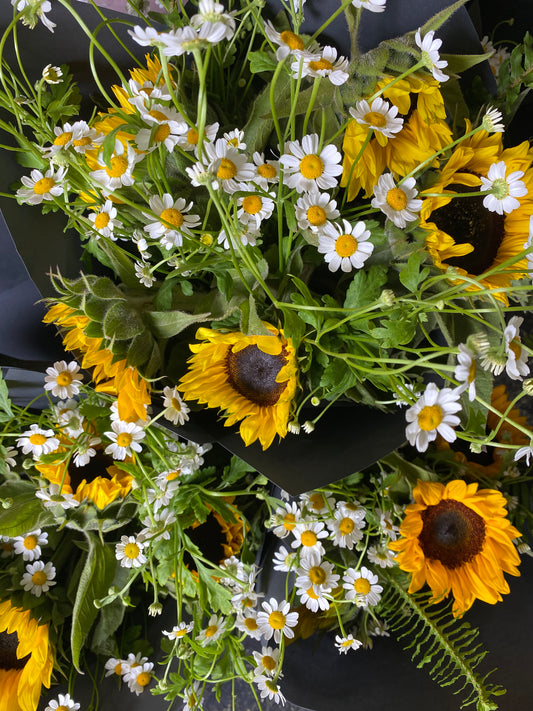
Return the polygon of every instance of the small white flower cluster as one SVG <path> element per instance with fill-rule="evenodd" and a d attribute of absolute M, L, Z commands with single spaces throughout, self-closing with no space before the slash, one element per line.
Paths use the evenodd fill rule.
<path fill-rule="evenodd" d="M 154 664 L 148 661 L 148 658 L 143 656 L 139 653 L 135 654 L 129 653 L 126 659 L 112 658 L 108 659 L 105 664 L 106 676 L 115 675 L 120 676 L 128 686 L 129 690 L 139 696 L 151 682 L 153 678 L 153 670 Z"/>
<path fill-rule="evenodd" d="M 48 534 L 40 529 L 36 529 L 25 534 L 11 538 L 2 536 L 2 557 L 17 555 L 21 555 L 24 561 L 29 562 L 25 567 L 25 571 L 19 583 L 25 591 L 39 597 L 43 593 L 47 593 L 50 588 L 55 585 L 56 569 L 51 562 L 44 563 L 41 559 L 42 550 L 41 546 L 48 545 Z"/>
<path fill-rule="evenodd" d="M 75 702 L 68 693 L 64 694 L 58 694 L 57 700 L 51 700 L 45 708 L 44 711 L 78 711 L 80 708 L 80 703 Z"/>

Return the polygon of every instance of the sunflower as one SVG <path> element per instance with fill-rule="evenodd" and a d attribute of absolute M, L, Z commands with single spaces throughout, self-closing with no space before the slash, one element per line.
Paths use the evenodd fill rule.
<path fill-rule="evenodd" d="M 438 179 L 431 189 L 431 193 L 445 193 L 444 197 L 427 197 L 423 202 L 420 225 L 428 231 L 426 246 L 436 266 L 444 270 L 453 265 L 459 274 L 476 280 L 479 285 L 471 284 L 465 288 L 470 292 L 484 288 L 500 290 L 511 286 L 511 282 L 528 276 L 527 259 L 517 257 L 523 251 L 529 228 L 529 219 L 533 211 L 533 150 L 527 141 L 517 146 L 503 150 L 501 132 L 490 135 L 482 129 L 460 143 L 442 169 Z M 520 200 L 520 207 L 509 214 L 500 215 L 483 207 L 483 196 L 472 196 L 454 199 L 445 194 L 479 191 L 481 184 L 480 176 L 486 176 L 491 165 L 501 161 L 505 162 L 507 173 L 520 170 L 525 173 L 523 180 L 530 194 Z M 507 304 L 509 299 L 504 291 L 493 293 L 496 298 Z M 513 259 L 514 263 L 498 269 L 505 261 Z"/>
<path fill-rule="evenodd" d="M 494 604 L 502 599 L 501 594 L 510 592 L 503 572 L 517 576 L 520 560 L 512 540 L 521 535 L 506 518 L 506 500 L 499 491 L 492 489 L 478 490 L 478 483 L 467 484 L 461 480 L 454 480 L 447 484 L 419 481 L 413 492 L 415 503 L 406 507 L 406 515 L 400 527 L 401 538 L 389 544 L 389 548 L 398 552 L 396 559 L 401 569 L 412 574 L 409 591 L 415 593 L 427 582 L 433 594 L 433 602 L 438 602 L 451 592 L 454 598 L 453 615 L 458 617 L 471 607 L 476 598 Z"/>
<path fill-rule="evenodd" d="M 248 527 L 241 517 L 237 508 L 232 506 L 233 519 L 227 519 L 219 512 L 212 509 L 204 522 L 195 521 L 187 530 L 189 536 L 207 558 L 213 562 L 220 564 L 226 559 L 239 554 L 244 541 L 244 535 Z M 224 500 L 231 505 L 235 497 L 225 497 Z"/>
<path fill-rule="evenodd" d="M 9 600 L 0 603 L 0 711 L 35 711 L 40 698 L 42 684 L 49 689 L 53 663 L 53 657 L 49 642 L 48 625 L 42 625 L 30 617 L 29 611 L 14 607 Z"/>
<path fill-rule="evenodd" d="M 167 91 L 161 64 L 158 58 L 147 54 L 145 56 L 146 64 L 146 68 L 137 67 L 129 71 L 131 79 L 137 83 L 145 94 L 149 96 L 154 87 L 159 87 Z M 136 112 L 135 108 L 129 100 L 131 96 L 125 88 L 117 85 L 113 85 L 112 90 L 120 104 L 120 105 L 125 114 L 132 114 Z M 170 72 L 173 69 L 169 68 Z"/>
<path fill-rule="evenodd" d="M 68 465 L 65 461 L 58 461 L 54 463 L 36 463 L 34 467 L 52 484 L 63 485 L 61 491 L 65 493 L 73 494 L 75 499 L 81 503 L 84 499 L 89 499 L 101 510 L 116 499 L 125 497 L 131 489 L 133 477 L 118 467 L 111 457 L 98 450 L 96 455 L 90 458 L 89 463 L 81 467 L 77 467 L 72 464 Z"/>
<path fill-rule="evenodd" d="M 227 417 L 224 426 L 231 426 L 241 419 L 240 434 L 246 446 L 258 439 L 265 450 L 270 446 L 276 434 L 286 436 L 291 403 L 296 389 L 296 367 L 295 352 L 290 339 L 284 338 L 283 333 L 272 326 L 267 325 L 272 335 L 259 336 L 253 335 L 247 336 L 239 332 L 221 332 L 201 327 L 196 334 L 196 338 L 205 342 L 189 346 L 194 354 L 189 360 L 189 371 L 181 378 L 180 385 L 185 400 L 197 400 L 211 408 L 219 408 L 226 411 Z"/>
<path fill-rule="evenodd" d="M 387 78 L 378 83 L 377 88 L 383 90 L 383 98 L 398 108 L 398 116 L 404 119 L 402 130 L 382 145 L 373 136 L 355 164 L 354 162 L 361 152 L 368 130 L 367 126 L 361 125 L 354 121 L 349 122 L 345 133 L 343 145 L 344 158 L 341 186 L 348 187 L 348 200 L 353 200 L 362 188 L 366 197 L 371 196 L 379 178 L 387 167 L 393 174 L 404 176 L 452 141 L 452 133 L 446 122 L 446 113 L 438 82 L 431 78 L 410 76 L 386 88 L 392 79 Z"/>

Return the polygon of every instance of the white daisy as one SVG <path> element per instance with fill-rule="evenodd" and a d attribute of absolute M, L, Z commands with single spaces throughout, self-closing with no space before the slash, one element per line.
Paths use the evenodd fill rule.
<path fill-rule="evenodd" d="M 242 632 L 246 634 L 249 638 L 259 640 L 263 636 L 257 622 L 257 612 L 250 610 L 245 611 L 238 611 L 235 620 L 235 627 Z"/>
<path fill-rule="evenodd" d="M 134 79 L 130 79 L 124 89 L 131 95 L 128 100 L 141 114 L 147 111 L 149 106 L 151 106 L 154 100 L 161 101 L 170 101 L 172 97 L 163 79 L 158 85 L 154 85 L 151 81 L 145 80 L 142 85 Z"/>
<path fill-rule="evenodd" d="M 97 240 L 101 236 L 115 240 L 114 229 L 123 227 L 123 223 L 119 220 L 116 219 L 117 215 L 117 210 L 109 198 L 98 210 L 89 214 L 88 218 L 92 223 L 97 234 L 93 235 Z"/>
<path fill-rule="evenodd" d="M 209 619 L 207 627 L 201 631 L 199 635 L 196 637 L 196 641 L 200 642 L 201 646 L 205 646 L 219 639 L 225 630 L 226 624 L 225 617 L 214 614 Z"/>
<path fill-rule="evenodd" d="M 505 60 L 509 58 L 510 54 L 506 47 L 501 46 L 496 49 L 486 34 L 481 40 L 481 44 L 485 53 L 492 53 L 488 60 L 493 74 L 497 77 L 501 66 Z"/>
<path fill-rule="evenodd" d="M 280 546 L 273 557 L 273 569 L 284 572 L 288 572 L 294 569 L 297 552 L 287 550 L 284 546 Z"/>
<path fill-rule="evenodd" d="M 301 509 L 296 502 L 286 502 L 283 507 L 278 507 L 272 517 L 270 524 L 273 533 L 279 538 L 284 538 L 289 535 L 289 533 L 293 531 L 297 523 L 301 520 L 302 514 Z"/>
<path fill-rule="evenodd" d="M 135 42 L 136 42 L 141 46 L 164 46 L 163 33 L 157 31 L 151 27 L 134 26 L 133 30 L 128 30 L 128 32 Z"/>
<path fill-rule="evenodd" d="M 526 250 L 530 250 L 533 246 L 533 215 L 530 216 L 529 225 L 528 238 L 526 242 L 523 247 Z M 533 251 L 529 251 L 526 255 L 527 261 L 527 267 L 530 274 L 530 279 L 533 274 Z"/>
<path fill-rule="evenodd" d="M 486 111 L 481 123 L 483 128 L 489 133 L 504 132 L 505 128 L 504 124 L 502 122 L 502 114 L 499 110 L 489 106 Z"/>
<path fill-rule="evenodd" d="M 383 511 L 378 507 L 375 512 L 379 519 L 379 523 L 381 531 L 389 538 L 392 540 L 396 540 L 399 532 L 399 527 L 393 523 L 391 511 Z"/>
<path fill-rule="evenodd" d="M 80 708 L 80 703 L 75 703 L 68 693 L 66 694 L 58 694 L 57 700 L 51 700 L 43 711 L 78 711 Z"/>
<path fill-rule="evenodd" d="M 98 437 L 91 437 L 87 432 L 76 444 L 76 449 L 73 458 L 74 465 L 81 468 L 87 465 L 90 461 L 92 457 L 96 456 L 97 450 L 95 447 L 101 443 L 101 439 Z"/>
<path fill-rule="evenodd" d="M 110 455 L 117 460 L 123 460 L 128 456 L 132 456 L 134 452 L 140 452 L 142 448 L 139 442 L 145 437 L 145 433 L 144 429 L 135 423 L 116 420 L 111 423 L 112 431 L 105 432 L 106 437 L 113 442 L 105 448 L 105 453 Z"/>
<path fill-rule="evenodd" d="M 454 372 L 454 377 L 462 384 L 459 388 L 461 392 L 468 390 L 469 401 L 474 401 L 476 394 L 476 385 L 475 381 L 476 373 L 476 361 L 473 354 L 465 344 L 461 343 L 458 347 L 459 351 L 457 358 L 457 365 Z"/>
<path fill-rule="evenodd" d="M 120 543 L 116 544 L 115 549 L 115 557 L 120 563 L 121 567 L 130 568 L 136 568 L 140 567 L 146 563 L 147 559 L 143 552 L 146 545 L 143 541 L 140 535 L 136 536 L 128 536 L 122 535 Z"/>
<path fill-rule="evenodd" d="M 141 284 L 147 288 L 151 288 L 156 280 L 155 276 L 153 275 L 152 270 L 149 264 L 144 262 L 138 262 L 138 261 L 134 263 L 134 267 L 135 275 L 139 282 Z"/>
<path fill-rule="evenodd" d="M 223 138 L 219 138 L 216 141 L 204 144 L 204 152 L 205 156 L 216 175 L 217 180 L 224 191 L 231 194 L 242 189 L 247 189 L 241 184 L 249 181 L 253 178 L 255 171 L 254 165 L 247 160 L 247 156 L 236 149 Z"/>
<path fill-rule="evenodd" d="M 197 154 L 198 150 L 199 134 L 196 127 L 189 127 L 187 133 L 180 136 L 177 145 L 185 151 L 193 151 Z M 203 142 L 205 143 L 215 141 L 219 126 L 218 122 L 204 126 Z"/>
<path fill-rule="evenodd" d="M 406 419 L 409 424 L 406 429 L 406 435 L 411 445 L 416 447 L 419 452 L 427 451 L 428 443 L 434 441 L 439 433 L 448 443 L 456 440 L 456 434 L 452 428 L 460 424 L 460 419 L 454 414 L 461 410 L 461 405 L 458 401 L 460 396 L 458 389 L 444 388 L 440 391 L 434 383 L 429 383 L 424 393 L 415 404 L 406 411 Z"/>
<path fill-rule="evenodd" d="M 178 143 L 180 137 L 187 133 L 189 127 L 181 114 L 172 109 L 157 104 L 148 111 L 141 112 L 141 117 L 144 122 L 149 124 L 152 128 L 142 128 L 136 133 L 135 141 L 138 148 L 143 151 L 148 151 L 156 149 L 163 144 L 170 154 Z"/>
<path fill-rule="evenodd" d="M 11 558 L 15 556 L 14 541 L 10 537 L 6 536 L 0 536 L 0 558 Z"/>
<path fill-rule="evenodd" d="M 280 163 L 276 160 L 265 160 L 264 153 L 255 152 L 253 154 L 253 161 L 255 172 L 251 180 L 254 183 L 267 192 L 269 184 L 276 184 L 279 180 L 279 173 Z"/>
<path fill-rule="evenodd" d="M 341 155 L 334 145 L 329 145 L 319 148 L 320 140 L 318 134 L 310 134 L 303 137 L 301 143 L 297 141 L 289 141 L 285 148 L 285 153 L 279 158 L 284 170 L 284 181 L 287 186 L 295 189 L 299 193 L 309 191 L 313 188 L 326 190 L 334 187 L 338 184 L 337 176 L 342 173 Z"/>
<path fill-rule="evenodd" d="M 275 205 L 274 201 L 275 195 L 270 193 L 270 197 L 262 196 L 258 194 L 249 194 L 238 198 L 237 203 L 238 208 L 237 217 L 242 224 L 248 227 L 253 231 L 258 231 L 262 221 L 270 218 L 273 212 Z"/>
<path fill-rule="evenodd" d="M 137 695 L 137 696 L 144 692 L 145 687 L 148 686 L 152 678 L 152 672 L 154 665 L 152 662 L 145 662 L 141 665 L 131 667 L 123 676 L 124 681 L 127 682 L 129 690 Z"/>
<path fill-rule="evenodd" d="M 218 182 L 216 178 L 218 167 L 217 161 L 207 165 L 206 166 L 203 162 L 199 161 L 191 166 L 186 166 L 185 170 L 190 180 L 191 185 L 194 187 L 200 187 L 208 184 L 212 184 L 214 190 L 218 189 Z"/>
<path fill-rule="evenodd" d="M 349 650 L 357 650 L 362 646 L 362 642 L 355 638 L 350 634 L 345 637 L 342 637 L 336 634 L 335 641 L 335 646 L 338 650 L 340 654 L 347 654 Z"/>
<path fill-rule="evenodd" d="M 427 69 L 430 70 L 436 80 L 440 82 L 444 82 L 448 80 L 448 76 L 441 71 L 448 63 L 444 60 L 440 60 L 439 49 L 442 44 L 442 40 L 434 38 L 435 31 L 429 31 L 422 39 L 419 28 L 415 35 L 415 41 L 417 46 L 421 49 L 422 59 Z"/>
<path fill-rule="evenodd" d="M 75 499 L 73 494 L 67 493 L 60 493 L 60 486 L 57 484 L 51 484 L 45 489 L 43 488 L 36 492 L 36 497 L 43 501 L 44 507 L 48 509 L 59 506 L 65 510 L 79 506 L 79 502 Z"/>
<path fill-rule="evenodd" d="M 59 441 L 54 435 L 53 430 L 45 430 L 41 428 L 36 424 L 32 424 L 30 429 L 24 432 L 17 440 L 17 447 L 22 448 L 23 454 L 27 454 L 32 453 L 34 459 L 37 459 L 43 455 L 48 454 L 56 450 L 59 446 Z"/>
<path fill-rule="evenodd" d="M 378 143 L 383 146 L 387 143 L 388 139 L 391 138 L 403 128 L 403 118 L 397 116 L 398 112 L 398 107 L 390 104 L 380 97 L 376 97 L 370 106 L 367 100 L 361 100 L 357 102 L 355 108 L 351 107 L 348 112 L 359 124 L 367 126 L 374 131 Z"/>
<path fill-rule="evenodd" d="M 199 12 L 190 18 L 190 22 L 193 27 L 198 28 L 205 24 L 218 25 L 222 25 L 222 27 L 216 29 L 222 32 L 221 39 L 231 39 L 235 31 L 235 26 L 234 13 L 228 13 L 224 12 L 224 6 L 214 0 L 200 0 L 198 7 Z"/>
<path fill-rule="evenodd" d="M 396 226 L 403 229 L 408 223 L 416 220 L 422 205 L 422 200 L 415 198 L 418 193 L 415 187 L 416 182 L 414 178 L 408 178 L 404 182 L 397 186 L 391 174 L 385 173 L 379 177 L 378 183 L 374 188 L 374 197 L 371 202 L 372 207 L 380 209 Z"/>
<path fill-rule="evenodd" d="M 36 22 L 38 18 L 46 28 L 53 33 L 56 25 L 47 17 L 46 13 L 50 11 L 52 6 L 50 0 L 11 0 L 11 3 L 15 8 L 17 12 L 21 12 L 27 8 L 27 13 L 22 15 L 22 20 L 23 24 L 28 25 L 32 30 L 35 26 Z"/>
<path fill-rule="evenodd" d="M 236 128 L 231 131 L 223 133 L 223 138 L 227 143 L 230 146 L 238 150 L 245 150 L 247 146 L 244 140 L 244 131 Z"/>
<path fill-rule="evenodd" d="M 279 602 L 274 598 L 270 598 L 269 602 L 262 602 L 262 606 L 263 610 L 258 612 L 257 619 L 258 624 L 263 636 L 267 641 L 274 637 L 274 641 L 279 645 L 282 635 L 289 639 L 294 637 L 294 632 L 291 628 L 297 625 L 298 619 L 298 612 L 290 612 L 290 603 L 285 600 Z"/>
<path fill-rule="evenodd" d="M 123 660 L 116 658 L 109 658 L 105 663 L 104 667 L 106 671 L 105 677 L 110 676 L 114 674 L 117 676 L 122 676 L 123 672 Z"/>
<path fill-rule="evenodd" d="M 322 561 L 319 554 L 313 553 L 301 559 L 295 583 L 297 593 L 300 597 L 301 602 L 309 609 L 316 613 L 318 609 L 325 610 L 329 608 L 329 602 L 323 595 L 329 593 L 341 577 L 333 572 L 334 565 L 325 561 Z"/>
<path fill-rule="evenodd" d="M 32 562 L 40 558 L 41 554 L 41 546 L 48 544 L 48 534 L 40 529 L 36 529 L 23 535 L 14 537 L 13 541 L 15 553 L 22 556 L 23 560 Z"/>
<path fill-rule="evenodd" d="M 44 174 L 40 171 L 36 169 L 32 170 L 30 176 L 22 176 L 21 181 L 24 187 L 17 190 L 16 195 L 22 202 L 34 205 L 40 204 L 44 201 L 53 201 L 55 197 L 62 195 L 64 191 L 68 186 L 63 182 L 67 169 L 66 167 L 59 167 L 55 173 L 55 168 L 51 167 Z"/>
<path fill-rule="evenodd" d="M 331 199 L 331 196 L 327 193 L 320 193 L 317 188 L 314 188 L 301 195 L 298 199 L 295 205 L 295 214 L 298 222 L 298 226 L 301 230 L 308 229 L 315 233 L 321 233 L 326 225 L 340 216 L 336 201 Z"/>
<path fill-rule="evenodd" d="M 328 534 L 324 523 L 319 521 L 305 521 L 297 524 L 292 532 L 295 539 L 291 544 L 293 548 L 300 548 L 300 556 L 305 557 L 314 552 L 318 553 L 320 556 L 324 555 L 324 548 L 321 539 L 327 538 Z"/>
<path fill-rule="evenodd" d="M 244 246 L 250 245 L 251 246 L 255 246 L 257 238 L 260 234 L 249 224 L 236 229 L 232 230 L 228 236 L 225 229 L 221 230 L 217 238 L 217 243 L 226 249 L 230 249 L 230 242 L 235 249 L 239 241 Z"/>
<path fill-rule="evenodd" d="M 297 55 L 304 50 L 305 46 L 303 40 L 300 36 L 289 30 L 282 31 L 281 33 L 277 32 L 271 22 L 267 20 L 264 25 L 265 33 L 270 41 L 278 46 L 276 53 L 276 57 L 279 62 L 283 61 L 290 53 Z"/>
<path fill-rule="evenodd" d="M 16 449 L 10 446 L 6 447 L 0 445 L 0 456 L 6 467 L 8 471 L 9 471 L 16 466 L 16 460 L 15 458 L 18 453 Z"/>
<path fill-rule="evenodd" d="M 256 651 L 253 651 L 253 657 L 256 664 L 254 671 L 254 677 L 263 674 L 268 676 L 272 676 L 275 674 L 279 660 L 279 649 L 268 646 L 267 647 L 263 646 L 260 652 Z"/>
<path fill-rule="evenodd" d="M 137 654 L 129 653 L 126 660 L 121 660 L 122 664 L 122 675 L 126 674 L 132 669 L 143 665 L 148 662 L 148 658 L 143 656 L 139 651 Z"/>
<path fill-rule="evenodd" d="M 198 30 L 191 26 L 182 27 L 160 35 L 159 41 L 164 43 L 162 53 L 166 56 L 179 56 L 200 49 L 205 49 L 211 45 L 219 42 L 223 39 L 227 31 L 226 26 L 223 22 L 215 23 L 206 22 L 199 26 Z"/>
<path fill-rule="evenodd" d="M 53 580 L 56 574 L 56 570 L 50 561 L 44 565 L 43 561 L 38 560 L 26 566 L 26 571 L 19 583 L 25 590 L 30 592 L 37 597 L 40 597 L 43 592 L 45 593 L 57 583 Z"/>
<path fill-rule="evenodd" d="M 191 622 L 189 623 L 182 622 L 177 625 L 173 627 L 171 631 L 167 631 L 163 630 L 161 633 L 171 640 L 177 640 L 181 639 L 186 636 L 192 631 L 194 627 L 194 623 Z"/>
<path fill-rule="evenodd" d="M 145 527 L 139 532 L 139 537 L 144 539 L 159 540 L 170 540 L 170 532 L 177 518 L 175 513 L 166 508 L 161 509 L 153 512 L 152 517 L 146 516 L 142 521 Z"/>
<path fill-rule="evenodd" d="M 45 383 L 44 388 L 46 391 L 50 391 L 52 395 L 61 398 L 71 398 L 79 393 L 80 386 L 84 376 L 80 372 L 80 366 L 76 361 L 72 361 L 68 364 L 64 361 L 55 362 L 53 366 L 46 369 Z"/>
<path fill-rule="evenodd" d="M 227 574 L 229 576 L 221 579 L 222 584 L 232 587 L 247 580 L 247 574 L 241 561 L 236 556 L 232 556 L 222 561 L 220 566 Z"/>
<path fill-rule="evenodd" d="M 524 319 L 522 317 L 512 316 L 504 331 L 505 347 L 505 351 L 507 355 L 507 361 L 505 367 L 507 375 L 514 380 L 520 380 L 529 374 L 530 370 L 527 364 L 528 354 L 522 346 L 520 338 L 519 330 Z"/>
<path fill-rule="evenodd" d="M 353 225 L 343 218 L 342 225 L 338 223 L 326 224 L 319 236 L 318 252 L 324 254 L 324 259 L 330 271 L 334 272 L 340 268 L 343 272 L 349 272 L 353 269 L 360 269 L 373 252 L 375 246 L 369 240 L 371 234 L 362 220 Z"/>
<path fill-rule="evenodd" d="M 49 64 L 43 68 L 42 73 L 42 77 L 45 82 L 50 85 L 58 84 L 62 82 L 63 73 L 60 67 Z"/>
<path fill-rule="evenodd" d="M 277 681 L 270 677 L 265 675 L 259 675 L 254 678 L 254 682 L 257 684 L 260 694 L 261 699 L 268 698 L 278 704 L 284 705 L 286 700 L 280 689 Z"/>
<path fill-rule="evenodd" d="M 332 539 L 334 544 L 341 548 L 352 550 L 355 544 L 362 539 L 363 535 L 362 529 L 367 525 L 364 519 L 365 513 L 364 509 L 357 509 L 354 511 L 341 507 L 335 511 L 333 520 L 328 521 L 328 526 L 332 532 Z"/>
<path fill-rule="evenodd" d="M 130 186 L 134 184 L 133 170 L 137 162 L 142 160 L 142 156 L 137 154 L 132 146 L 128 144 L 126 147 L 117 139 L 115 143 L 114 153 L 111 157 L 108 166 L 104 160 L 103 155 L 100 151 L 97 160 L 98 169 L 90 172 L 89 177 L 101 186 L 103 194 L 106 196 L 124 186 Z"/>
<path fill-rule="evenodd" d="M 194 681 L 192 685 L 185 688 L 184 693 L 184 702 L 183 711 L 201 711 L 200 705 L 202 694 L 202 690 L 200 681 Z"/>
<path fill-rule="evenodd" d="M 516 198 L 523 197 L 528 194 L 528 190 L 521 178 L 525 176 L 523 171 L 515 171 L 506 176 L 507 167 L 504 161 L 500 161 L 491 165 L 488 172 L 487 178 L 481 176 L 481 191 L 492 191 L 484 197 L 483 204 L 489 211 L 494 212 L 500 215 L 509 214 L 520 206 L 520 201 Z"/>
<path fill-rule="evenodd" d="M 521 448 L 516 451 L 514 457 L 514 461 L 517 461 L 523 458 L 527 459 L 526 460 L 526 464 L 529 468 L 530 460 L 533 456 L 533 442 L 530 442 L 530 446 L 525 446 Z"/>
<path fill-rule="evenodd" d="M 328 515 L 335 509 L 335 499 L 327 494 L 319 491 L 309 491 L 311 492 L 306 492 L 300 495 L 300 500 L 305 511 L 315 515 L 317 514 Z"/>
<path fill-rule="evenodd" d="M 395 557 L 395 553 L 389 549 L 383 546 L 370 546 L 367 550 L 367 555 L 369 562 L 384 569 L 396 566 Z"/>
<path fill-rule="evenodd" d="M 319 54 L 305 52 L 295 58 L 291 66 L 292 75 L 296 80 L 300 77 L 310 77 L 314 78 L 327 77 L 332 84 L 339 86 L 343 84 L 348 80 L 349 76 L 347 71 L 349 64 L 348 60 L 343 57 L 337 58 L 337 50 L 333 47 L 329 46 L 325 46 Z"/>
<path fill-rule="evenodd" d="M 378 576 L 373 573 L 365 567 L 363 565 L 359 571 L 352 568 L 348 568 L 343 577 L 344 582 L 343 587 L 347 591 L 344 597 L 348 600 L 353 600 L 357 606 L 362 607 L 373 606 L 377 605 L 380 600 L 383 587 L 378 584 Z"/>
<path fill-rule="evenodd" d="M 357 8 L 361 8 L 366 9 L 372 12 L 383 12 L 386 8 L 385 9 L 386 0 L 352 0 L 352 6 Z"/>
<path fill-rule="evenodd" d="M 182 399 L 176 386 L 173 388 L 166 386 L 163 391 L 164 398 L 163 405 L 165 409 L 164 413 L 164 417 L 169 421 L 176 425 L 182 425 L 189 420 L 189 407 Z"/>

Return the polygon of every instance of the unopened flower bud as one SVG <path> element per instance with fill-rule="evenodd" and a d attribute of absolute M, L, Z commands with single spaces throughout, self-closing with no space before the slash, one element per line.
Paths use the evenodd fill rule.
<path fill-rule="evenodd" d="M 292 421 L 288 423 L 287 428 L 290 433 L 297 435 L 300 433 L 300 424 L 296 421 Z"/>
<path fill-rule="evenodd" d="M 381 292 L 380 299 L 381 302 L 384 306 L 391 307 L 395 304 L 395 295 L 393 291 L 389 289 L 385 289 Z"/>
<path fill-rule="evenodd" d="M 311 405 L 315 407 L 319 405 L 321 401 L 317 396 L 313 396 L 311 399 Z"/>
<path fill-rule="evenodd" d="M 528 378 L 523 381 L 522 386 L 524 392 L 528 395 L 532 396 L 533 394 L 533 378 Z"/>
<path fill-rule="evenodd" d="M 467 347 L 471 350 L 473 354 L 477 356 L 486 354 L 490 347 L 490 343 L 486 334 L 482 332 L 478 332 L 467 337 Z"/>
<path fill-rule="evenodd" d="M 314 431 L 315 427 L 313 422 L 309 421 L 305 421 L 303 425 L 303 428 L 306 433 L 309 434 Z"/>
<path fill-rule="evenodd" d="M 148 613 L 150 616 L 154 616 L 154 617 L 159 615 L 162 613 L 163 607 L 161 603 L 157 602 L 153 602 L 149 607 L 148 609 Z"/>

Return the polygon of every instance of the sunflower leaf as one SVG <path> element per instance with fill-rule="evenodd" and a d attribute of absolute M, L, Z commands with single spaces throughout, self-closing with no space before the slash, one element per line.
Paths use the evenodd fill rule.
<path fill-rule="evenodd" d="M 8 387 L 4 379 L 0 369 L 0 410 L 7 414 L 10 418 L 14 417 L 11 406 L 11 401 L 9 397 Z"/>
<path fill-rule="evenodd" d="M 0 509 L 0 535 L 14 537 L 53 523 L 54 519 L 51 513 L 44 510 L 40 501 L 35 495 L 35 488 L 31 483 L 20 481 L 13 481 L 0 485 L 0 501 L 2 505 Z"/>

